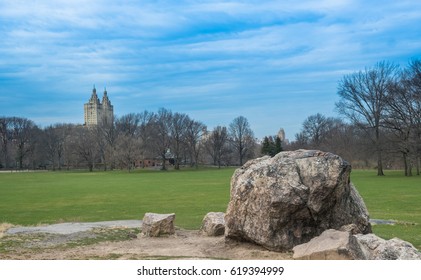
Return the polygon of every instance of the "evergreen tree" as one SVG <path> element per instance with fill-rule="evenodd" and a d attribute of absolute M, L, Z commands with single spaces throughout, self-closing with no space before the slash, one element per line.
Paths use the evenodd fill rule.
<path fill-rule="evenodd" d="M 270 144 L 269 139 L 266 135 L 263 140 L 262 146 L 261 149 L 261 153 L 264 155 L 270 155 Z"/>
<path fill-rule="evenodd" d="M 263 140 L 261 151 L 262 154 L 264 155 L 268 155 L 272 157 L 276 155 L 278 153 L 282 151 L 282 147 L 280 138 L 278 137 L 269 136 L 265 136 Z"/>
<path fill-rule="evenodd" d="M 278 137 L 276 137 L 275 142 L 275 155 L 280 152 L 283 151 L 282 144 L 282 142 L 280 138 Z"/>

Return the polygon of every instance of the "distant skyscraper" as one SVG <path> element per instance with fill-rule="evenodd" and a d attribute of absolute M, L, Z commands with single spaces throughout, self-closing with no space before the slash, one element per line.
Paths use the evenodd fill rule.
<path fill-rule="evenodd" d="M 106 89 L 104 89 L 103 97 L 101 103 L 96 93 L 96 89 L 94 85 L 91 97 L 88 102 L 84 104 L 84 117 L 85 125 L 89 127 L 90 126 L 99 125 L 113 122 L 113 106 L 108 98 Z"/>
<path fill-rule="evenodd" d="M 277 136 L 278 137 L 280 138 L 281 142 L 285 142 L 286 138 L 285 140 L 285 132 L 283 128 L 281 128 L 278 133 Z"/>

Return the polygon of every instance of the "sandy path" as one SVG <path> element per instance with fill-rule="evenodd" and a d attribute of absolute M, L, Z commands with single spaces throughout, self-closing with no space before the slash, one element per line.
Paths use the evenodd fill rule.
<path fill-rule="evenodd" d="M 140 235 L 132 235 L 129 240 L 113 242 L 109 241 L 97 243 L 92 245 L 68 246 L 49 246 L 45 244 L 46 240 L 31 240 L 31 247 L 22 246 L 15 250 L 11 250 L 0 255 L 0 259 L 239 259 L 291 259 L 292 253 L 284 253 L 272 252 L 254 244 L 231 241 L 227 243 L 224 237 L 209 237 L 201 235 L 197 230 L 176 229 L 176 235 L 156 238 L 141 237 Z M 48 242 L 53 242 L 67 240 L 72 241 L 79 236 L 83 238 L 92 234 L 92 229 L 86 229 L 90 227 L 97 228 L 101 225 L 97 223 L 68 223 L 41 227 L 12 228 L 7 230 L 5 236 L 12 237 L 45 234 L 55 238 L 47 238 Z M 106 222 L 100 227 L 139 227 L 139 221 L 119 222 Z"/>
<path fill-rule="evenodd" d="M 259 246 L 247 243 L 242 243 L 234 242 L 227 244 L 224 237 L 206 237 L 199 235 L 197 231 L 178 230 L 175 236 L 155 238 L 139 237 L 132 240 L 119 242 L 107 242 L 64 250 L 57 250 L 47 251 L 31 256 L 31 258 L 42 259 L 145 259 L 273 259 L 291 259 L 291 254 L 272 252 L 265 249 Z"/>

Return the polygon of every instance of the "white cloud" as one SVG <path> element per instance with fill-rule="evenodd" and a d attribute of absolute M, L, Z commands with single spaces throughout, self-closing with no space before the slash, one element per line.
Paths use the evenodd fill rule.
<path fill-rule="evenodd" d="M 344 74 L 361 69 L 383 59 L 402 60 L 419 55 L 421 11 L 421 2 L 409 1 L 365 1 L 361 0 L 287 1 L 136 1 L 46 1 L 0 1 L 0 82 L 4 93 L 11 91 L 1 79 L 7 79 L 7 85 L 31 88 L 32 95 L 51 97 L 57 93 L 72 100 L 76 104 L 86 102 L 93 83 L 99 88 L 106 85 L 118 106 L 118 113 L 126 113 L 130 110 L 141 110 L 143 106 L 161 107 L 166 105 L 199 115 L 230 118 L 242 112 L 249 112 L 255 116 L 255 123 L 264 123 L 265 112 L 277 113 L 279 104 L 287 104 L 289 109 L 299 102 L 304 111 L 320 110 L 331 111 L 325 108 L 335 97 L 335 84 Z M 305 100 L 311 96 L 319 96 L 307 106 Z M 302 123 L 297 115 L 297 127 Z"/>

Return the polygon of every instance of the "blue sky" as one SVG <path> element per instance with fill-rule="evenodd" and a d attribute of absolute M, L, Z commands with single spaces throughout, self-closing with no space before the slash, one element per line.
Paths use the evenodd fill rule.
<path fill-rule="evenodd" d="M 83 123 L 83 104 L 88 101 L 94 83 L 101 96 L 105 85 L 117 116 L 133 112 L 156 111 L 162 107 L 187 114 L 194 119 L 202 121 L 211 129 L 217 125 L 227 125 L 236 117 L 242 115 L 248 119 L 257 137 L 276 134 L 281 127 L 285 129 L 287 137 L 292 140 L 306 117 L 318 113 L 336 117 L 334 105 L 337 100 L 337 83 L 343 76 L 372 66 L 379 61 L 386 60 L 405 66 L 410 59 L 421 58 L 421 1 L 369 1 L 365 0 L 273 1 L 167 1 L 44 0 L 10 1 L 0 0 L 0 116 L 19 116 L 29 118 L 42 126 L 60 122 Z"/>

